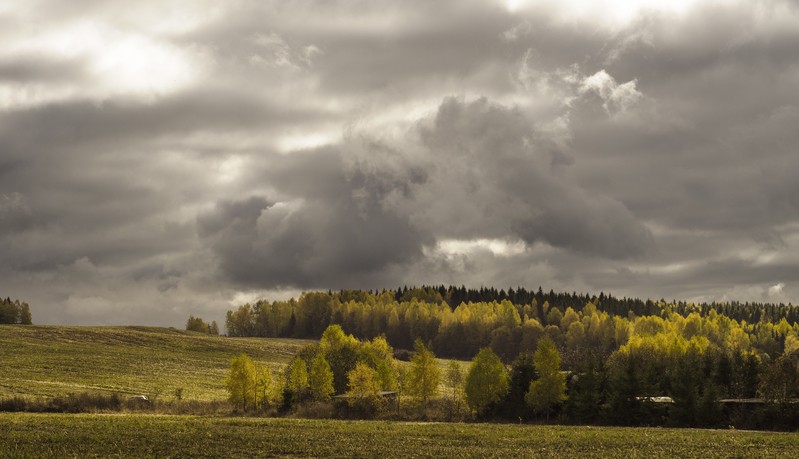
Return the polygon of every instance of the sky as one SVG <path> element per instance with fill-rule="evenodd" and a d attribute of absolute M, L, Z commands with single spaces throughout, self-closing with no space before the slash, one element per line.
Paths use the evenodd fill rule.
<path fill-rule="evenodd" d="M 381 288 L 426 284 L 539 288 L 657 299 L 798 302 L 799 276 L 799 2 L 788 0 L 583 0 L 564 2 L 525 0 L 278 0 L 34 1 L 0 3 L 0 294 L 29 302 L 35 323 L 183 325 L 190 314 L 220 321 L 227 309 L 253 299 L 284 299 L 310 289 Z"/>

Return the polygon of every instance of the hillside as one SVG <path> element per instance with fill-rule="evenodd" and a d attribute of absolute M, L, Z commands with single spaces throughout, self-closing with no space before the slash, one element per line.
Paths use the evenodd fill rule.
<path fill-rule="evenodd" d="M 0 396 L 46 397 L 75 392 L 92 391 L 155 395 L 171 398 L 176 388 L 183 388 L 183 398 L 197 400 L 221 400 L 226 398 L 223 382 L 232 356 L 242 352 L 249 354 L 257 364 L 266 365 L 276 369 L 286 364 L 292 355 L 310 341 L 290 339 L 234 338 L 213 336 L 173 329 L 150 327 L 73 327 L 1 325 L 0 331 Z"/>

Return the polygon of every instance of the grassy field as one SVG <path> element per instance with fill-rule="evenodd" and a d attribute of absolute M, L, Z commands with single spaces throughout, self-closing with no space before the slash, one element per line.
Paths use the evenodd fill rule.
<path fill-rule="evenodd" d="M 0 414 L 0 456 L 11 457 L 247 457 L 299 456 L 304 457 L 605 457 L 648 458 L 696 457 L 707 458 L 752 457 L 799 457 L 799 435 L 782 433 L 672 429 L 502 425 L 498 424 L 415 423 L 248 418 L 232 418 L 138 415 L 122 415 Z"/>
<path fill-rule="evenodd" d="M 68 327 L 0 325 L 0 396 L 47 397 L 87 391 L 153 395 L 158 393 L 170 399 L 176 388 L 183 388 L 183 398 L 203 401 L 227 399 L 223 383 L 228 370 L 231 357 L 242 352 L 249 354 L 257 363 L 277 369 L 285 365 L 296 351 L 310 341 L 282 339 L 226 338 L 173 329 L 150 327 Z"/>
<path fill-rule="evenodd" d="M 228 397 L 222 384 L 228 370 L 231 357 L 243 352 L 251 356 L 257 364 L 270 366 L 274 370 L 281 369 L 301 347 L 314 341 L 276 338 L 232 338 L 213 336 L 173 329 L 154 327 L 77 327 L 0 325 L 0 397 L 19 396 L 36 398 L 57 396 L 87 391 L 153 395 L 158 393 L 170 400 L 176 388 L 183 388 L 183 399 L 205 401 L 224 400 Z M 448 360 L 438 359 L 439 368 L 444 376 Z M 470 362 L 459 362 L 465 373 Z M 446 389 L 442 378 L 442 390 Z"/>

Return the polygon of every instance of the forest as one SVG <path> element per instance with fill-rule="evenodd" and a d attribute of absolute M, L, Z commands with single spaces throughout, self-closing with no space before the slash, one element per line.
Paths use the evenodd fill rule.
<path fill-rule="evenodd" d="M 23 324 L 28 325 L 32 324 L 32 317 L 29 305 L 27 303 L 16 300 L 12 301 L 9 297 L 4 299 L 0 298 L 0 324 Z"/>
<path fill-rule="evenodd" d="M 487 401 L 470 407 L 478 419 L 556 419 L 560 422 L 627 425 L 734 426 L 757 428 L 797 428 L 799 417 L 794 412 L 799 379 L 796 362 L 799 326 L 795 321 L 796 307 L 788 305 L 721 303 L 703 304 L 614 298 L 603 293 L 597 296 L 508 290 L 423 287 L 378 291 L 305 292 L 297 300 L 249 303 L 227 312 L 226 325 L 228 336 L 254 336 L 320 338 L 332 324 L 354 340 L 380 340 L 383 356 L 389 347 L 398 358 L 414 358 L 421 351 L 448 358 L 491 360 L 493 355 L 505 374 L 506 387 Z M 550 387 L 549 402 L 536 408 L 535 386 L 540 393 Z M 343 394 L 347 386 L 342 370 L 332 393 Z M 564 376 L 563 393 L 551 394 L 559 376 Z M 312 356 L 306 356 L 306 371 L 312 370 Z M 468 394 L 468 383 L 461 388 Z"/>

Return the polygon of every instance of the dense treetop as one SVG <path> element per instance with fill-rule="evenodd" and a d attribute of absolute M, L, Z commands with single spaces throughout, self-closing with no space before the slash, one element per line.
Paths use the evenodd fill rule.
<path fill-rule="evenodd" d="M 540 337 L 549 336 L 563 353 L 564 367 L 571 368 L 588 352 L 606 357 L 615 351 L 643 346 L 653 340 L 664 340 L 678 344 L 693 341 L 696 346 L 740 353 L 750 352 L 762 358 L 776 358 L 786 350 L 798 349 L 797 306 L 747 303 L 706 303 L 702 304 L 618 298 L 602 293 L 595 295 L 534 291 L 521 288 L 496 291 L 492 288 L 471 289 L 439 286 L 379 291 L 344 290 L 337 292 L 306 292 L 295 300 L 269 302 L 265 300 L 243 305 L 227 313 L 226 324 L 228 336 L 301 337 L 318 338 L 329 324 L 339 324 L 345 332 L 365 340 L 383 335 L 394 348 L 410 349 L 418 337 L 437 354 L 446 357 L 471 358 L 483 347 L 491 347 L 503 361 L 510 362 L 520 353 L 533 351 Z"/>
<path fill-rule="evenodd" d="M 5 299 L 0 299 L 0 324 L 32 324 L 32 318 L 29 306 L 27 303 L 16 300 L 11 301 L 10 297 Z"/>

